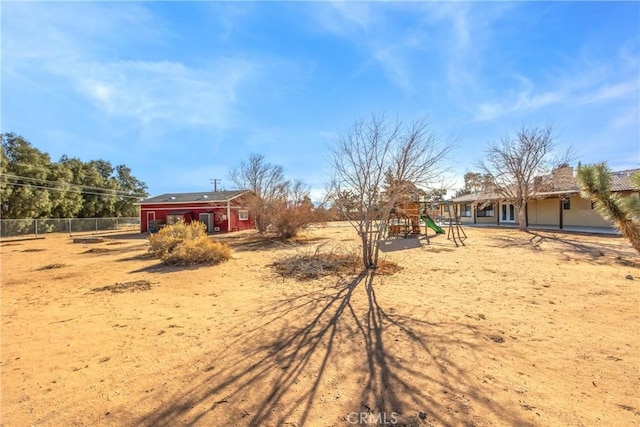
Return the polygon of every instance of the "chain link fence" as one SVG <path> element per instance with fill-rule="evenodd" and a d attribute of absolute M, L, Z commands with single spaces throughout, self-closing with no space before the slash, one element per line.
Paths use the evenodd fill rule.
<path fill-rule="evenodd" d="M 4 239 L 18 237 L 27 237 L 31 236 L 38 237 L 45 234 L 52 233 L 66 233 L 70 235 L 85 234 L 97 234 L 101 232 L 114 231 L 139 231 L 140 221 L 139 217 L 122 217 L 118 218 L 77 218 L 55 219 L 4 219 L 0 220 L 0 238 Z"/>

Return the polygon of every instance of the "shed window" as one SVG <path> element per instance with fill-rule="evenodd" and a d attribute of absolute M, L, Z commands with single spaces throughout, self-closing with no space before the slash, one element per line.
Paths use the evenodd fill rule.
<path fill-rule="evenodd" d="M 482 209 L 478 209 L 477 212 L 477 216 L 480 217 L 493 217 L 494 215 L 494 211 L 493 206 L 492 204 L 488 204 Z"/>
<path fill-rule="evenodd" d="M 565 199 L 562 201 L 563 205 L 563 210 L 570 210 L 571 208 L 570 199 Z"/>
<path fill-rule="evenodd" d="M 239 220 L 244 221 L 248 220 L 249 218 L 248 210 L 238 210 Z"/>
<path fill-rule="evenodd" d="M 184 222 L 184 216 L 180 214 L 181 215 L 175 214 L 169 214 L 167 215 L 167 219 L 166 221 L 168 225 L 172 225 L 180 222 Z"/>

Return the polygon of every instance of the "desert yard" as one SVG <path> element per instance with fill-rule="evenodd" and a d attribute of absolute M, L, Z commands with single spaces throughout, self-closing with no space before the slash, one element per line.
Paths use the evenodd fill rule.
<path fill-rule="evenodd" d="M 145 234 L 109 234 L 99 243 L 74 243 L 70 237 L 49 235 L 42 239 L 1 243 L 1 418 L 3 426 L 164 426 L 342 426 L 370 424 L 416 426 L 545 426 L 640 425 L 640 272 L 637 255 L 623 237 L 467 228 L 466 246 L 458 247 L 444 235 L 426 239 L 397 239 L 384 245 L 383 257 L 403 267 L 393 275 L 350 274 L 300 281 L 277 274 L 271 264 L 288 256 L 319 251 L 351 251 L 357 246 L 355 231 L 342 222 L 309 230 L 298 242 L 286 243 L 261 239 L 252 231 L 222 236 L 233 249 L 233 259 L 220 265 L 197 267 L 166 267 L 148 256 Z"/>

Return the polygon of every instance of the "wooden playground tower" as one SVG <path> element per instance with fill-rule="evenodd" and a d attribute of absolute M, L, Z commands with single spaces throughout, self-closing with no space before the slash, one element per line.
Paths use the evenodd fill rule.
<path fill-rule="evenodd" d="M 423 234 L 421 228 L 421 219 L 425 228 L 424 233 L 429 244 L 428 228 L 432 228 L 437 234 L 445 234 L 444 229 L 436 224 L 432 216 L 439 211 L 428 211 L 428 201 L 420 201 L 419 195 L 411 194 L 404 196 L 396 203 L 391 211 L 388 222 L 389 226 L 389 235 L 404 235 L 405 238 L 411 235 L 418 235 Z M 448 217 L 449 229 L 447 235 L 448 240 L 452 239 L 457 247 L 460 244 L 465 245 L 464 241 L 467 237 L 458 220 L 457 215 L 452 216 L 450 207 L 447 203 L 446 210 Z"/>

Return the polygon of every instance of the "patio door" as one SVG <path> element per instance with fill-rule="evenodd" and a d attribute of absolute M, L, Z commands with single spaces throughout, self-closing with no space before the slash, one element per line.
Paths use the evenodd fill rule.
<path fill-rule="evenodd" d="M 501 212 L 500 221 L 503 222 L 511 223 L 515 222 L 515 207 L 513 204 L 509 203 L 505 203 L 501 204 Z"/>

